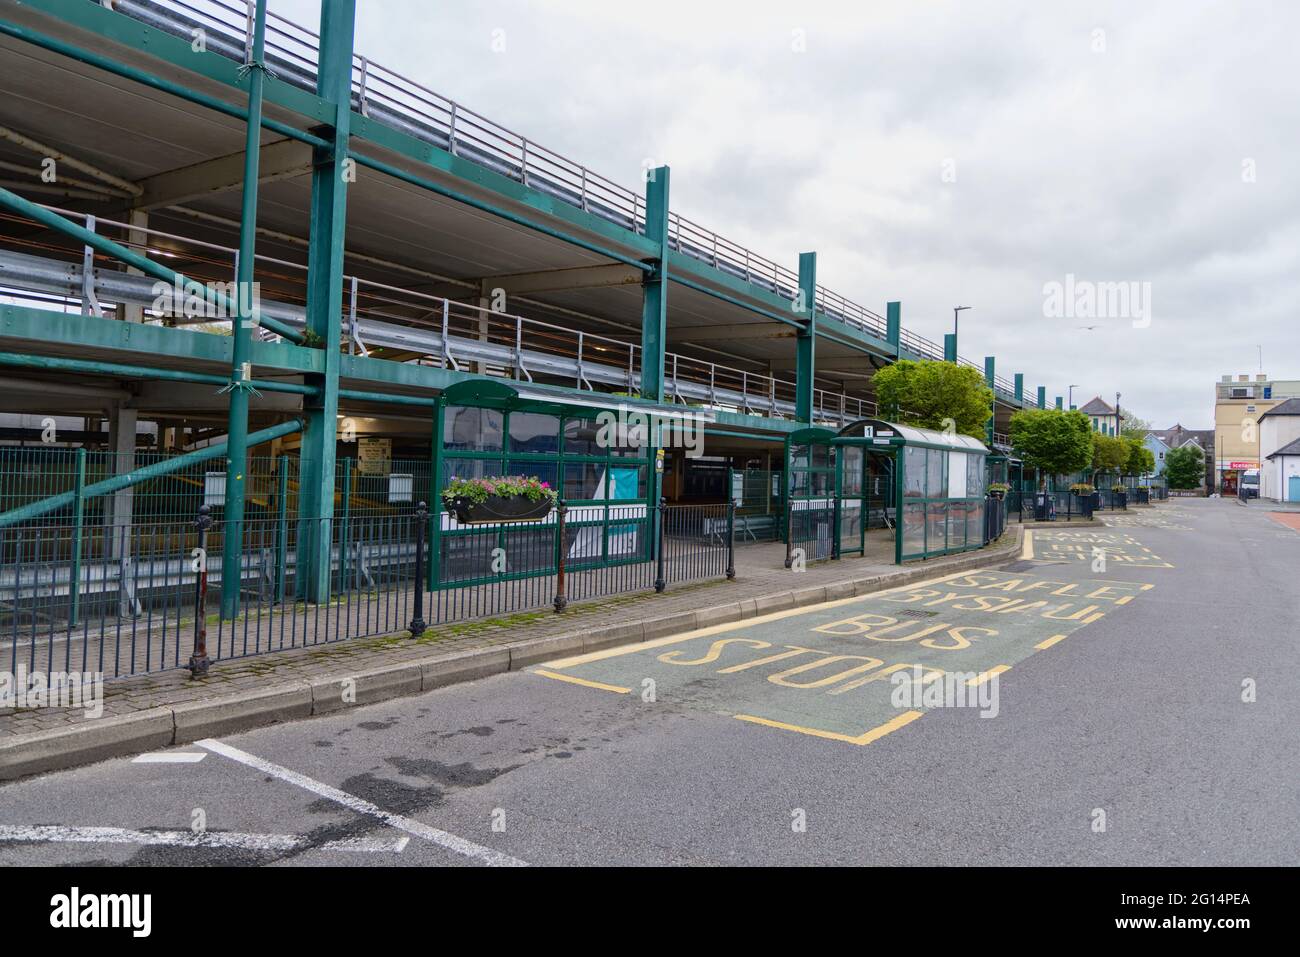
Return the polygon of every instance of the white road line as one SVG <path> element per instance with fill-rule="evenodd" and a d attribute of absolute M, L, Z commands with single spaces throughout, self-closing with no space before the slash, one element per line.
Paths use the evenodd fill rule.
<path fill-rule="evenodd" d="M 133 759 L 131 763 L 196 763 L 206 758 L 207 752 L 158 752 L 142 754 Z"/>
<path fill-rule="evenodd" d="M 446 849 L 492 866 L 527 866 L 526 862 L 401 815 L 386 811 L 376 805 L 343 791 L 213 739 L 205 739 L 195 742 L 198 746 L 297 786 L 319 796 L 340 804 L 356 812 L 374 817 L 393 827 Z"/>
<path fill-rule="evenodd" d="M 113 827 L 101 827 L 0 825 L 0 842 L 11 841 L 34 843 L 93 843 L 204 848 L 229 848 L 258 851 L 285 851 L 310 848 L 307 838 L 286 834 L 258 834 L 233 832 L 144 831 Z M 324 843 L 317 849 L 372 853 L 379 852 L 401 853 L 410 839 L 403 837 L 395 839 L 350 839 Z"/>

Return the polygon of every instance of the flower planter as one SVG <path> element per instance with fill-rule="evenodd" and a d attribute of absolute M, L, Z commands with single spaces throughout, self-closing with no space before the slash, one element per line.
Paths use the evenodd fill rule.
<path fill-rule="evenodd" d="M 1114 508 L 1125 510 L 1127 509 L 1127 493 L 1123 491 L 1112 492 L 1113 496 Z"/>
<path fill-rule="evenodd" d="M 1150 504 L 1150 490 L 1139 488 L 1135 490 L 1136 497 L 1135 500 L 1135 504 L 1142 505 L 1146 505 Z"/>
<path fill-rule="evenodd" d="M 1076 500 L 1079 506 L 1080 515 L 1085 519 L 1090 519 L 1093 517 L 1095 497 L 1096 493 L 1086 493 L 1082 494 L 1076 493 Z"/>
<path fill-rule="evenodd" d="M 554 503 L 548 498 L 533 501 L 524 496 L 501 496 L 491 495 L 484 501 L 479 503 L 460 498 L 444 499 L 444 503 L 460 524 L 476 524 L 510 522 L 541 521 L 550 514 Z"/>

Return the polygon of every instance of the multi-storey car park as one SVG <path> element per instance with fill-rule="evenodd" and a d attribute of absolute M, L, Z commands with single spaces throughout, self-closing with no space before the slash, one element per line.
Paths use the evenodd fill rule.
<path fill-rule="evenodd" d="M 904 330 L 897 301 L 880 314 L 820 284 L 815 253 L 789 268 L 671 211 L 669 169 L 650 170 L 642 190 L 629 189 L 354 51 L 354 0 L 323 0 L 317 32 L 265 11 L 265 0 L 0 0 L 0 361 L 6 424 L 0 458 L 0 658 L 62 662 L 122 675 L 186 662 L 204 579 L 212 586 L 214 656 L 401 630 L 413 619 L 443 621 L 727 573 L 732 542 L 776 540 L 755 561 L 879 552 L 896 561 L 984 545 L 986 475 L 1005 474 L 1010 413 L 1045 401 L 983 363 L 996 400 L 985 445 L 879 422 L 871 374 L 899 358 L 958 359 L 955 335 L 941 346 Z M 538 475 L 560 491 L 563 505 L 538 524 L 465 526 L 441 508 L 439 491 L 448 476 Z M 593 440 L 597 415 L 639 411 L 658 427 L 645 444 L 606 445 Z M 698 457 L 664 436 L 703 430 Z M 259 284 L 257 315 L 238 299 L 249 283 Z"/>

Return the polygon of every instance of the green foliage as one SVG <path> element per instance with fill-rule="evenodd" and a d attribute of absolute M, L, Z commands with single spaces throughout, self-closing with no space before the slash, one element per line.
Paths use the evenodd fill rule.
<path fill-rule="evenodd" d="M 956 432 L 982 439 L 985 435 L 985 426 L 992 413 L 993 393 L 978 370 L 946 362 L 927 360 L 901 360 L 876 372 L 873 379 L 878 404 L 884 416 L 902 418 L 921 427 L 942 431 L 950 424 Z"/>
<path fill-rule="evenodd" d="M 1151 431 L 1151 423 L 1122 408 L 1121 409 L 1121 436 L 1126 438 L 1131 436 L 1140 442 L 1144 439 L 1147 433 Z"/>
<path fill-rule="evenodd" d="M 1128 458 L 1129 450 L 1123 438 L 1097 434 L 1093 438 L 1093 453 L 1091 466 L 1094 471 L 1103 472 L 1117 472 L 1121 470 Z"/>
<path fill-rule="evenodd" d="M 1087 483 L 1075 483 L 1070 486 L 1070 491 L 1077 495 L 1090 495 L 1095 491 L 1095 487 L 1091 484 Z"/>
<path fill-rule="evenodd" d="M 1078 411 L 1066 411 L 1051 409 L 1034 409 L 1015 412 L 1010 421 L 1010 436 L 1013 447 L 1020 455 L 1025 464 L 1040 470 L 1040 485 L 1044 484 L 1047 475 L 1066 475 L 1084 470 L 1092 464 L 1094 434 L 1087 416 Z"/>
<path fill-rule="evenodd" d="M 1169 487 L 1175 489 L 1193 489 L 1199 487 L 1204 480 L 1205 473 L 1203 452 L 1195 445 L 1186 445 L 1170 451 L 1165 457 L 1165 474 Z"/>
<path fill-rule="evenodd" d="M 1155 465 L 1154 454 L 1145 446 L 1140 438 L 1125 436 L 1121 440 L 1125 447 L 1125 457 L 1122 469 L 1123 474 L 1135 476 L 1145 475 L 1154 471 Z"/>

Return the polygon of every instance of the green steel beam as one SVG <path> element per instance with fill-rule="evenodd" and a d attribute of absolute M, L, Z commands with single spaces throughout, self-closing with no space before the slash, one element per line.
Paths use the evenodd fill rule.
<path fill-rule="evenodd" d="M 953 363 L 958 363 L 957 346 L 957 334 L 947 333 L 944 336 L 944 360 Z"/>
<path fill-rule="evenodd" d="M 641 398 L 663 403 L 665 397 L 664 378 L 664 356 L 667 331 L 667 295 L 668 273 L 670 172 L 666 165 L 649 171 L 646 186 L 646 235 L 658 245 L 659 253 L 653 270 L 643 278 L 642 288 L 643 298 L 642 309 L 640 391 Z"/>
<path fill-rule="evenodd" d="M 80 492 L 82 500 L 109 495 L 139 483 L 178 472 L 196 463 L 224 456 L 227 451 L 225 441 L 218 441 L 211 446 L 144 466 L 83 487 Z M 78 493 L 74 490 L 55 495 L 0 514 L 0 529 L 36 518 L 75 503 Z M 250 434 L 250 444 L 258 444 L 301 431 L 302 422 L 296 419 Z"/>
<path fill-rule="evenodd" d="M 113 74 L 142 84 L 238 119 L 247 120 L 247 110 L 167 79 L 11 22 L 0 20 L 0 33 L 62 55 Z M 157 54 L 159 45 L 178 44 L 186 50 L 185 66 L 194 70 L 196 56 L 189 43 L 139 24 L 152 54 Z M 276 120 L 263 117 L 260 124 L 274 132 L 313 145 L 323 145 L 326 141 Z M 73 13 L 88 13 L 93 17 L 101 14 L 85 11 L 88 6 L 93 12 L 98 7 L 80 0 L 75 3 L 28 3 L 37 7 L 69 8 L 53 14 L 65 19 L 77 20 Z M 224 78 L 232 85 L 238 86 L 238 68 L 229 59 L 214 53 L 204 54 L 212 65 L 224 67 L 231 75 Z M 297 92 L 286 84 L 280 84 L 281 89 L 287 93 Z M 210 70 L 208 74 L 213 79 L 221 79 Z M 120 14 L 108 15 L 128 19 Z"/>
<path fill-rule="evenodd" d="M 992 448 L 996 422 L 996 410 L 997 406 L 995 366 L 995 357 L 987 356 L 985 360 L 985 381 L 987 386 L 994 391 L 994 398 L 991 405 L 990 414 L 986 427 L 986 444 Z"/>
<path fill-rule="evenodd" d="M 145 358 L 151 371 L 170 371 L 179 362 L 200 362 L 230 368 L 232 337 L 144 323 L 130 323 L 111 318 L 69 314 L 28 306 L 0 303 L 0 339 L 23 340 L 25 352 L 38 353 L 51 347 L 74 348 L 78 354 L 92 354 L 102 351 L 130 353 Z M 324 351 L 283 342 L 278 343 L 253 341 L 252 359 L 255 365 L 298 374 L 319 371 L 323 366 Z M 401 367 L 401 363 L 385 361 L 385 365 Z M 221 378 L 222 385 L 229 380 L 227 375 Z"/>
<path fill-rule="evenodd" d="M 1014 377 L 1014 398 L 1018 404 L 1023 404 L 1024 400 L 1024 373 L 1016 373 Z"/>
<path fill-rule="evenodd" d="M 355 0 L 322 0 L 321 9 L 317 94 L 335 104 L 329 146 L 314 149 L 308 260 L 307 326 L 313 337 L 326 345 L 321 373 L 308 379 L 319 391 L 312 402 L 305 404 L 306 426 L 301 445 L 299 519 L 307 519 L 305 548 L 301 548 L 297 576 L 300 597 L 317 602 L 328 600 L 330 584 L 331 521 L 334 511 L 340 359 L 343 269 L 346 222 L 347 185 L 351 175 L 348 157 L 352 60 L 355 22 Z"/>
<path fill-rule="evenodd" d="M 1037 390 L 1037 408 L 1042 409 L 1046 408 L 1046 386 L 1039 386 Z"/>
<path fill-rule="evenodd" d="M 247 460 L 251 367 L 250 356 L 253 318 L 245 308 L 253 302 L 258 196 L 261 149 L 261 120 L 263 109 L 267 0 L 256 0 L 253 15 L 253 42 L 248 66 L 249 84 L 239 246 L 236 274 L 236 295 L 238 311 L 232 325 L 232 357 L 231 376 L 227 388 L 229 394 L 225 499 L 224 510 L 227 528 L 223 541 L 220 611 L 223 620 L 232 620 L 238 616 L 240 591 Z M 253 309 L 260 312 L 260 305 L 253 304 Z"/>
<path fill-rule="evenodd" d="M 800 253 L 799 262 L 799 296 L 792 309 L 806 320 L 798 335 L 796 345 L 796 421 L 810 424 L 814 407 L 814 394 L 816 319 L 816 252 Z"/>
<path fill-rule="evenodd" d="M 90 374 L 170 381 L 186 382 L 224 386 L 228 384 L 229 378 L 225 376 L 95 360 L 82 360 L 59 357 L 36 356 L 24 354 L 0 353 L 0 365 L 55 371 L 65 371 Z M 310 395 L 317 391 L 310 385 L 270 380 L 248 380 L 248 384 L 259 391 L 266 391 Z"/>
<path fill-rule="evenodd" d="M 1055 408 L 1058 410 L 1063 410 L 1063 397 L 1058 395 L 1055 399 Z"/>

